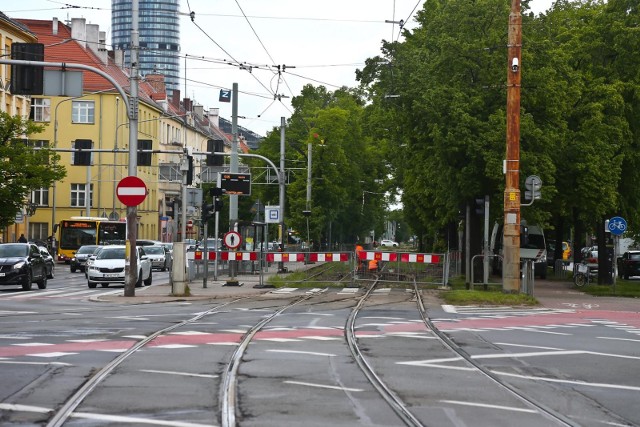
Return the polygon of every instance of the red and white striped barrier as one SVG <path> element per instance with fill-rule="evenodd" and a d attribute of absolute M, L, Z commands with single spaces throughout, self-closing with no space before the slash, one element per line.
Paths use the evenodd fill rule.
<path fill-rule="evenodd" d="M 306 256 L 309 262 L 348 262 L 350 258 L 350 253 L 286 253 L 267 253 L 266 258 L 267 262 L 304 262 Z"/>
<path fill-rule="evenodd" d="M 258 252 L 235 252 L 225 251 L 220 253 L 220 260 L 226 261 L 230 260 L 243 261 L 257 261 L 259 257 Z M 197 260 L 203 260 L 203 251 L 195 251 L 192 259 Z M 212 261 L 216 259 L 216 251 L 208 251 L 208 260 Z"/>
<path fill-rule="evenodd" d="M 445 258 L 440 254 L 401 253 L 383 251 L 379 252 L 367 251 L 358 251 L 357 254 L 359 259 L 368 261 L 372 260 L 396 262 L 399 261 L 409 263 L 441 263 Z"/>

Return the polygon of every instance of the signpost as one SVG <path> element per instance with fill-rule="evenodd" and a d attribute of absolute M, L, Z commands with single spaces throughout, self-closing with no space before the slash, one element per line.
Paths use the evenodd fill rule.
<path fill-rule="evenodd" d="M 615 294 L 616 289 L 615 289 L 617 273 L 617 253 L 619 242 L 619 237 L 626 231 L 627 227 L 627 223 L 625 219 L 618 216 L 610 218 L 607 227 L 608 229 L 614 237 L 614 244 L 613 267 L 614 272 L 613 277 L 613 290 Z"/>
<path fill-rule="evenodd" d="M 148 191 L 145 182 L 136 176 L 127 176 L 119 182 L 116 189 L 116 193 L 118 200 L 126 206 L 129 207 L 137 206 L 145 200 Z"/>
<path fill-rule="evenodd" d="M 239 233 L 234 231 L 229 231 L 231 232 L 227 232 L 224 236 L 224 242 L 227 247 L 231 249 L 236 249 L 241 245 L 242 241 L 241 237 Z"/>

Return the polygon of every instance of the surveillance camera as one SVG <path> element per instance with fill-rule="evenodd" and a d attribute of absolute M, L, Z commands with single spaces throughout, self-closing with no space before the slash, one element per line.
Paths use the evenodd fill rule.
<path fill-rule="evenodd" d="M 511 66 L 512 72 L 517 73 L 519 69 L 519 61 L 517 57 L 514 57 L 512 60 L 512 64 Z"/>

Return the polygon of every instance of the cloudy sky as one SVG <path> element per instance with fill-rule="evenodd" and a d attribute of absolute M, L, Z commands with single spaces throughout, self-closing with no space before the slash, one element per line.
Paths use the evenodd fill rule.
<path fill-rule="evenodd" d="M 423 0 L 180 0 L 181 72 L 184 78 L 185 58 L 186 53 L 186 80 L 182 80 L 180 92 L 206 108 L 219 107 L 223 117 L 231 119 L 231 104 L 218 102 L 219 88 L 231 88 L 233 83 L 238 83 L 240 94 L 238 101 L 239 124 L 262 135 L 280 125 L 280 117 L 289 117 L 292 111 L 290 97 L 298 95 L 305 84 L 324 85 L 331 91 L 343 85 L 355 86 L 355 70 L 364 66 L 365 59 L 379 54 L 382 40 L 398 39 L 399 26 L 384 21 L 405 21 L 405 28 L 414 28 L 413 16 L 422 6 Z M 111 0 L 30 0 L 25 2 L 4 2 L 2 11 L 11 18 L 50 19 L 56 17 L 63 21 L 71 18 L 84 17 L 88 23 L 97 24 L 107 33 L 107 43 L 111 42 Z M 533 0 L 534 12 L 543 11 L 550 7 L 552 0 Z M 243 62 L 251 65 L 251 72 L 223 62 Z M 288 68 L 279 80 L 275 67 L 284 65 Z M 196 13 L 193 23 L 188 15 L 192 11 Z M 274 100 L 274 94 L 281 95 L 279 100 Z M 505 28 L 509 19 L 505 15 Z"/>

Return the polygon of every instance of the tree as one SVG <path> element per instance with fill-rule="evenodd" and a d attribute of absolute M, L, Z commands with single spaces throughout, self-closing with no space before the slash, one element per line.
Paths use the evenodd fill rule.
<path fill-rule="evenodd" d="M 0 174 L 3 178 L 0 184 L 0 229 L 13 223 L 17 213 L 28 201 L 31 192 L 41 188 L 48 188 L 53 182 L 58 181 L 66 176 L 66 169 L 58 163 L 61 157 L 47 148 L 35 150 L 32 142 L 27 139 L 29 135 L 43 131 L 42 127 L 29 120 L 25 120 L 18 116 L 11 116 L 4 112 L 0 112 Z"/>

